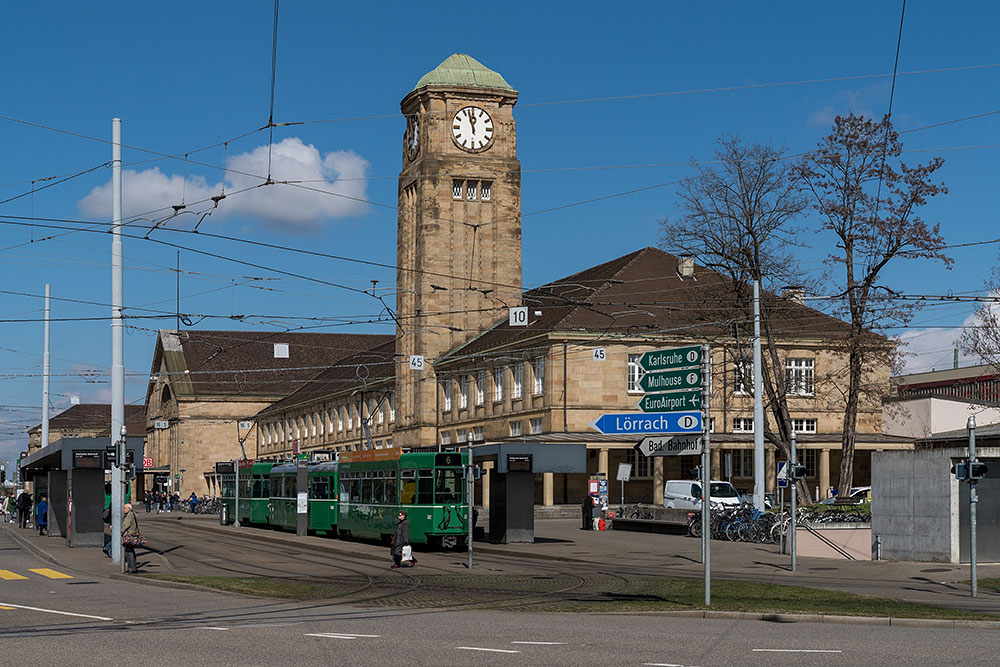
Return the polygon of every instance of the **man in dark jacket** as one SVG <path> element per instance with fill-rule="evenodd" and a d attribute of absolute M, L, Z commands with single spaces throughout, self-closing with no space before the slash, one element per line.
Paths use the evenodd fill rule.
<path fill-rule="evenodd" d="M 16 500 L 16 506 L 18 511 L 19 525 L 22 528 L 26 528 L 29 519 L 32 502 L 31 495 L 23 490 Z"/>
<path fill-rule="evenodd" d="M 402 566 L 403 547 L 410 545 L 410 536 L 409 525 L 406 511 L 400 511 L 398 515 L 398 519 L 392 543 L 391 551 L 393 562 L 392 568 L 398 568 Z M 411 567 L 416 565 L 416 560 L 411 557 L 407 565 Z"/>

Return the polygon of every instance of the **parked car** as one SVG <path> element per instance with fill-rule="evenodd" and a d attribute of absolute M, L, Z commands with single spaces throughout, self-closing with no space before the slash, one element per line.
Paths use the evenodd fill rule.
<path fill-rule="evenodd" d="M 859 504 L 871 501 L 871 486 L 861 486 L 859 487 L 852 487 L 846 496 L 835 496 L 822 501 L 818 504 L 834 505 L 832 504 Z"/>
<path fill-rule="evenodd" d="M 690 510 L 701 510 L 701 482 L 690 480 L 669 480 L 664 484 L 663 505 L 667 508 Z M 713 505 L 736 506 L 742 504 L 742 499 L 733 485 L 729 482 L 713 480 L 710 484 L 710 499 Z"/>

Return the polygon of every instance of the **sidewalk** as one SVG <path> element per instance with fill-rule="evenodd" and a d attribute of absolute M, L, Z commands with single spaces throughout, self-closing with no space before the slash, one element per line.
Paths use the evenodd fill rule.
<path fill-rule="evenodd" d="M 861 561 L 804 557 L 798 558 L 798 572 L 790 572 L 790 556 L 778 554 L 777 545 L 767 545 L 711 541 L 711 577 L 717 580 L 737 580 L 813 587 L 945 607 L 1000 614 L 1000 594 L 980 588 L 978 599 L 969 597 L 969 564 Z M 702 579 L 701 540 L 684 536 L 647 533 L 579 530 L 579 519 L 540 519 L 535 522 L 535 544 L 474 544 L 474 557 L 522 559 L 519 563 L 503 564 L 510 571 L 532 571 L 531 558 L 548 567 L 561 563 L 567 571 L 600 571 Z M 153 532 L 156 523 L 167 522 L 199 535 L 234 533 L 242 537 L 303 549 L 385 560 L 385 546 L 312 536 L 300 538 L 291 533 L 256 528 L 220 526 L 217 517 L 183 514 L 139 517 Z M 19 529 L 12 524 L 2 524 L 21 544 L 58 565 L 96 576 L 117 576 L 118 568 L 97 548 L 69 548 L 63 538 L 39 537 L 35 531 Z M 424 554 L 427 564 L 438 562 L 443 570 L 456 562 L 456 551 L 444 555 Z M 1000 577 L 1000 564 L 979 564 L 979 578 Z M 169 559 L 170 546 L 158 545 L 161 557 Z"/>

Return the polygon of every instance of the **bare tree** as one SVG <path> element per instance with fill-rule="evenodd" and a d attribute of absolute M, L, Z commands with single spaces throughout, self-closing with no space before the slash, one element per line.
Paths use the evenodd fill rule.
<path fill-rule="evenodd" d="M 986 286 L 990 291 L 990 296 L 994 299 L 981 304 L 974 313 L 972 325 L 964 329 L 958 340 L 958 345 L 963 352 L 977 356 L 986 364 L 992 365 L 996 369 L 1000 369 L 1000 299 L 1000 270 L 994 269 L 991 276 L 986 282 Z"/>
<path fill-rule="evenodd" d="M 881 122 L 852 114 L 835 118 L 833 132 L 820 141 L 817 148 L 796 166 L 795 174 L 819 215 L 820 229 L 833 235 L 837 247 L 827 260 L 844 271 L 838 281 L 841 304 L 836 311 L 849 323 L 849 333 L 843 344 L 848 359 L 839 488 L 845 491 L 852 486 L 858 409 L 861 400 L 879 399 L 865 383 L 867 371 L 891 354 L 892 347 L 881 333 L 888 324 L 907 323 L 912 317 L 914 309 L 893 298 L 897 293 L 881 280 L 884 268 L 895 260 L 933 259 L 943 261 L 950 269 L 951 259 L 943 253 L 944 242 L 937 224 L 930 228 L 916 212 L 931 197 L 948 192 L 944 184 L 932 182 L 933 174 L 945 163 L 940 157 L 913 168 L 898 160 L 903 147 L 887 115 Z M 898 162 L 898 169 L 889 163 Z"/>
<path fill-rule="evenodd" d="M 801 243 L 792 222 L 807 208 L 807 201 L 796 188 L 784 151 L 731 136 L 723 136 L 718 141 L 714 164 L 693 164 L 694 174 L 684 179 L 679 190 L 682 214 L 676 221 L 662 220 L 661 245 L 668 249 L 697 255 L 700 263 L 730 279 L 715 290 L 702 288 L 703 298 L 717 304 L 729 304 L 719 319 L 730 323 L 732 327 L 722 327 L 716 343 L 732 349 L 732 354 L 743 370 L 749 367 L 748 350 L 740 341 L 750 341 L 752 321 L 752 282 L 757 279 L 766 289 L 803 283 L 793 251 Z M 763 298 L 761 308 L 762 338 L 765 347 L 762 362 L 765 407 L 772 418 L 754 428 L 763 428 L 765 436 L 788 460 L 792 427 L 786 396 L 785 360 L 780 357 L 772 319 L 788 304 L 783 299 Z M 809 494 L 803 482 L 800 491 Z"/>

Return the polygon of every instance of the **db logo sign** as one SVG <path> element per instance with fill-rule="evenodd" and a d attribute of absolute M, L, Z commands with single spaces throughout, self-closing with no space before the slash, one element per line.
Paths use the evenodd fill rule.
<path fill-rule="evenodd" d="M 150 457 L 144 457 L 143 460 L 143 467 L 145 468 L 149 468 L 153 467 L 153 459 Z"/>

